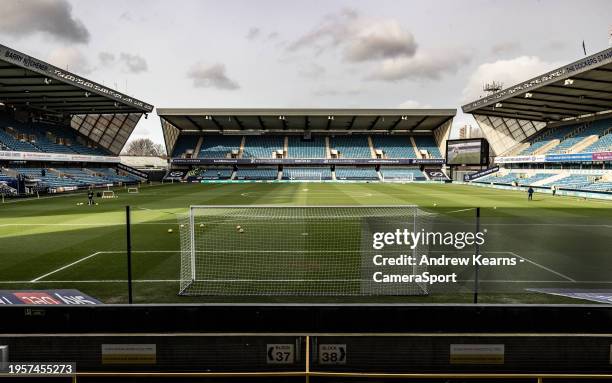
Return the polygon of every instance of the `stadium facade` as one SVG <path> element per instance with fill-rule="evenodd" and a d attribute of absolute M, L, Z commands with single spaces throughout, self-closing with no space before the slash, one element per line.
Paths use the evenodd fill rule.
<path fill-rule="evenodd" d="M 146 174 L 120 163 L 119 154 L 142 116 L 154 110 L 152 105 L 131 97 L 5 46 L 0 45 L 0 193 L 4 195 L 20 195 L 45 192 L 53 193 L 95 187 L 105 187 L 136 183 L 146 180 Z"/>
<path fill-rule="evenodd" d="M 472 182 L 497 187 L 531 187 L 544 191 L 555 189 L 565 194 L 589 197 L 609 198 L 612 191 L 612 47 L 516 85 L 511 86 L 463 106 L 463 111 L 473 115 L 489 143 L 496 167 L 470 178 Z"/>
<path fill-rule="evenodd" d="M 199 182 L 222 180 L 229 181 L 255 180 L 260 181 L 331 181 L 426 180 L 446 177 L 440 170 L 444 164 L 444 148 L 450 132 L 455 109 L 158 109 L 167 150 L 172 165 L 171 178 Z"/>
<path fill-rule="evenodd" d="M 456 109 L 158 109 L 170 168 L 165 179 L 193 182 L 274 181 L 447 181 L 447 175 L 479 185 L 499 187 L 532 187 L 545 191 L 558 190 L 566 194 L 609 198 L 612 193 L 612 52 L 610 48 L 482 98 L 463 106 L 463 111 L 474 116 L 486 140 L 479 146 L 489 152 L 477 164 L 448 163 L 446 149 Z M 147 173 L 121 163 L 119 155 L 140 118 L 153 110 L 151 105 L 4 46 L 0 46 L 0 187 L 3 195 L 64 191 L 139 182 L 147 180 Z M 455 159 L 471 157 L 453 145 Z M 476 153 L 475 142 L 464 142 L 464 146 Z"/>

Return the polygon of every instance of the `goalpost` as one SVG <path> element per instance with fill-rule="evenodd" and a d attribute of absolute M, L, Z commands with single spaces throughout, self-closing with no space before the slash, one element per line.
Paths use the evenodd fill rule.
<path fill-rule="evenodd" d="M 382 182 L 395 182 L 402 183 L 413 182 L 414 180 L 414 174 L 412 173 L 398 172 L 400 173 L 393 173 L 392 172 L 390 176 L 385 176 L 385 174 L 384 170 L 380 172 Z"/>
<path fill-rule="evenodd" d="M 138 194 L 139 192 L 139 188 L 137 187 L 128 187 L 127 189 L 127 193 L 130 194 Z"/>
<path fill-rule="evenodd" d="M 373 233 L 393 232 L 397 229 L 413 231 L 428 230 L 433 215 L 413 206 L 284 206 L 253 205 L 249 206 L 191 206 L 187 215 L 180 218 L 181 265 L 179 294 L 197 296 L 354 296 L 377 295 L 428 295 L 428 285 L 418 282 L 392 283 L 377 283 L 372 276 L 377 272 L 414 275 L 427 271 L 426 266 L 376 266 L 372 257 L 379 255 L 396 258 L 403 254 L 418 256 L 427 254 L 428 249 L 420 244 L 414 249 L 397 246 L 388 246 L 377 250 L 373 246 Z"/>
<path fill-rule="evenodd" d="M 321 182 L 323 177 L 322 171 L 307 170 L 299 169 L 301 170 L 295 169 L 296 170 L 289 169 L 287 171 L 289 176 L 289 180 L 296 181 L 316 181 Z"/>

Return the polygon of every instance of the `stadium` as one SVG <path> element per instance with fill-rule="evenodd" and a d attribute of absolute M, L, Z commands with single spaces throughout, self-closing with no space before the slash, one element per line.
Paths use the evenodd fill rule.
<path fill-rule="evenodd" d="M 612 47 L 519 83 L 500 88 L 460 108 L 473 117 L 483 137 L 456 138 L 452 131 L 457 105 L 440 108 L 355 108 L 157 107 L 9 47 L 0 45 L 0 317 L 0 379 L 8 378 L 12 362 L 70 361 L 77 372 L 60 374 L 74 382 L 141 381 L 407 381 L 612 381 L 610 334 L 612 289 L 610 253 L 612 220 Z M 141 119 L 158 119 L 166 155 L 153 157 L 125 156 L 125 148 Z"/>

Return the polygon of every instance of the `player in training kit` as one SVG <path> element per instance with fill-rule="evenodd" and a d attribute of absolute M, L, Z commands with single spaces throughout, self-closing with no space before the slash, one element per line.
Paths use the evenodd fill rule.
<path fill-rule="evenodd" d="M 533 198 L 534 189 L 530 186 L 528 190 L 528 200 L 532 200 Z"/>
<path fill-rule="evenodd" d="M 93 199 L 94 195 L 94 194 L 93 190 L 89 190 L 88 193 L 88 205 L 92 206 L 94 203 Z"/>

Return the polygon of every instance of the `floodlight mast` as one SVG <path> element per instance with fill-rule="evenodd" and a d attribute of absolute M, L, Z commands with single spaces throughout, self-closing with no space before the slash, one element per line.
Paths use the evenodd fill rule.
<path fill-rule="evenodd" d="M 483 86 L 483 90 L 487 95 L 487 96 L 497 92 L 503 89 L 503 83 L 495 81 L 493 81 L 489 83 L 485 83 Z"/>

